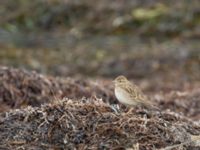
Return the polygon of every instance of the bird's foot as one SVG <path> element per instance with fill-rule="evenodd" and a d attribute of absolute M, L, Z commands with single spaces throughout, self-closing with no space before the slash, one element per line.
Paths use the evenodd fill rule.
<path fill-rule="evenodd" d="M 136 112 L 137 114 L 142 116 L 144 118 L 150 118 L 151 114 L 148 110 L 140 108 L 136 110 Z"/>

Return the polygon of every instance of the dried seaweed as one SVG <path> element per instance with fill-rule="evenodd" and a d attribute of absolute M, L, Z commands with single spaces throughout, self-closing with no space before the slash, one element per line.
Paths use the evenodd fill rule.
<path fill-rule="evenodd" d="M 48 103 L 52 101 L 57 99 L 61 99 L 64 97 L 75 98 L 88 97 L 95 96 L 103 98 L 103 99 L 108 102 L 115 98 L 112 91 L 108 88 L 102 88 L 103 84 L 99 85 L 86 80 L 66 78 L 65 79 L 52 77 L 44 76 L 35 72 L 29 72 L 25 70 L 9 68 L 5 67 L 0 67 L 0 102 L 2 106 L 0 108 L 0 112 L 9 110 L 11 108 L 16 108 L 25 107 L 29 105 L 34 106 L 40 106 L 41 104 Z"/>
<path fill-rule="evenodd" d="M 131 113 L 127 113 L 127 107 L 119 104 L 114 95 L 110 80 L 100 79 L 96 81 L 87 79 L 57 78 L 42 75 L 35 72 L 31 72 L 24 70 L 2 67 L 0 69 L 0 111 L 3 113 L 0 113 L 0 149 L 83 149 L 140 149 L 142 150 L 170 148 L 175 149 L 196 149 L 200 148 L 192 138 L 200 135 L 200 124 L 194 120 L 200 120 L 199 104 L 200 92 L 196 85 L 192 88 L 185 89 L 185 92 L 175 91 L 160 93 L 156 91 L 150 93 L 151 99 L 157 103 L 161 111 L 134 108 Z M 199 137 L 195 140 L 199 141 Z"/>
<path fill-rule="evenodd" d="M 9 149 L 16 149 L 20 147 L 27 149 L 107 149 L 111 148 L 116 149 L 124 149 L 133 147 L 134 144 L 138 143 L 140 149 L 146 149 L 161 148 L 172 145 L 191 141 L 191 135 L 195 134 L 196 135 L 200 134 L 200 124 L 196 123 L 196 124 L 184 117 L 174 113 L 167 112 L 163 112 L 158 115 L 154 114 L 147 118 L 142 115 L 135 112 L 127 114 L 122 111 L 116 114 L 113 110 L 111 106 L 98 99 L 78 99 L 80 100 L 63 99 L 52 104 L 44 105 L 40 107 L 29 107 L 24 109 L 16 110 L 1 114 L 0 133 L 0 145 L 5 148 L 9 146 Z M 191 142 L 188 146 L 195 148 L 195 145 Z M 148 115 L 150 112 L 146 111 Z"/>
<path fill-rule="evenodd" d="M 173 91 L 168 94 L 162 94 L 158 96 L 157 94 L 157 97 L 160 97 L 156 99 L 159 100 L 160 106 L 163 110 L 165 109 L 169 109 L 175 112 L 184 114 L 186 116 L 193 119 L 194 120 L 199 120 L 200 118 L 200 88 L 197 88 L 193 90 L 188 90 L 184 92 L 174 91 Z"/>

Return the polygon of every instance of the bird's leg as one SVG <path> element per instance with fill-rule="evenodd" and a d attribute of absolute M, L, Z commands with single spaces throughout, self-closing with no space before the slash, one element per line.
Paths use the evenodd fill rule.
<path fill-rule="evenodd" d="M 127 114 L 131 114 L 134 109 L 132 106 L 126 113 Z"/>
<path fill-rule="evenodd" d="M 115 104 L 111 105 L 110 104 L 110 108 L 117 114 L 121 113 L 120 112 L 120 108 L 118 104 L 115 105 Z"/>

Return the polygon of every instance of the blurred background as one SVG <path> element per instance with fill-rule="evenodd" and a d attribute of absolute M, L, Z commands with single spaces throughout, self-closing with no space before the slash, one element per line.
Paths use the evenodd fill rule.
<path fill-rule="evenodd" d="M 170 0 L 166 1 L 156 0 L 103 0 L 99 1 L 87 0 L 36 0 L 32 1 L 28 0 L 0 0 L 0 65 L 5 66 L 10 66 L 32 70 L 36 70 L 44 74 L 50 74 L 56 76 L 79 76 L 112 78 L 120 74 L 124 74 L 130 78 L 165 81 L 172 82 L 195 81 L 200 81 L 200 8 L 199 10 L 200 2 L 196 0 L 191 1 L 187 0 L 178 1 Z"/>

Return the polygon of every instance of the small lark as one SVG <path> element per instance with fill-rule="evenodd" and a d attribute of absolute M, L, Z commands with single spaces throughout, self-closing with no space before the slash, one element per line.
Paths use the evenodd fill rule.
<path fill-rule="evenodd" d="M 113 81 L 115 85 L 115 95 L 118 100 L 123 104 L 129 106 L 134 106 L 132 107 L 139 106 L 145 106 L 147 108 L 158 108 L 154 106 L 152 102 L 147 99 L 147 98 L 139 88 L 134 84 L 133 84 L 129 81 L 128 81 L 126 77 L 122 76 L 119 76 Z"/>

